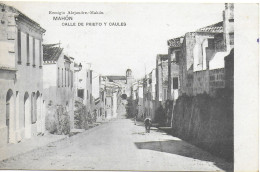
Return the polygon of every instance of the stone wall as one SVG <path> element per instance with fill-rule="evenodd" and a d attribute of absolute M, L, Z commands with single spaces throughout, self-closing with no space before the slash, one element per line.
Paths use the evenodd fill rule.
<path fill-rule="evenodd" d="M 0 15 L 3 15 L 0 31 L 0 45 L 7 50 L 0 53 L 0 59 L 1 57 L 0 66 L 1 70 L 0 83 L 1 86 L 0 93 L 1 100 L 0 101 L 2 111 L 0 119 L 0 134 L 5 142 L 15 143 L 25 138 L 29 138 L 40 133 L 44 132 L 44 121 L 42 97 L 43 90 L 42 85 L 43 85 L 42 76 L 42 35 L 44 31 L 41 29 L 35 29 L 35 24 L 22 15 L 16 15 L 20 13 L 11 7 L 0 4 Z M 8 90 L 12 93 L 11 100 L 9 103 L 5 101 Z M 15 67 L 16 72 L 12 71 Z M 18 39 L 20 44 L 18 46 Z M 33 52 L 33 47 L 35 48 Z"/>
<path fill-rule="evenodd" d="M 216 90 L 220 88 L 224 88 L 225 86 L 225 70 L 223 67 L 222 69 L 218 69 L 212 70 L 209 71 L 209 83 L 210 91 L 210 95 L 214 95 L 216 94 Z"/>
<path fill-rule="evenodd" d="M 232 92 L 228 91 L 222 91 L 220 95 L 219 93 L 216 98 L 213 98 L 208 95 L 204 94 L 191 97 L 189 96 L 183 96 L 178 99 L 174 109 L 173 118 L 172 124 L 173 122 L 172 134 L 182 139 L 190 142 L 218 156 L 226 159 L 232 162 L 233 158 L 233 137 L 234 139 L 233 130 L 233 96 Z"/>
<path fill-rule="evenodd" d="M 204 70 L 202 71 L 198 71 L 193 73 L 193 95 L 201 94 L 203 93 L 207 93 L 208 95 L 209 91 L 209 72 L 208 70 Z"/>
<path fill-rule="evenodd" d="M 234 88 L 234 49 L 232 49 L 229 55 L 225 57 L 225 87 L 228 88 Z"/>

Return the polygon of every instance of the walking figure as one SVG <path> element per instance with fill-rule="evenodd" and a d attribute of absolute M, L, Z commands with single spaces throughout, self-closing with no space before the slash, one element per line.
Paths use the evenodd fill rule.
<path fill-rule="evenodd" d="M 146 118 L 144 121 L 146 133 L 150 133 L 150 129 L 152 122 L 151 124 L 151 119 L 150 118 Z"/>
<path fill-rule="evenodd" d="M 134 123 L 136 126 L 137 120 L 137 112 L 134 117 Z"/>

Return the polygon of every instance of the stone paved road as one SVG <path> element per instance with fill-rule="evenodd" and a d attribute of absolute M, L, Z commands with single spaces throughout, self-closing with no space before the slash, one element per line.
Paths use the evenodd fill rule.
<path fill-rule="evenodd" d="M 140 124 L 134 125 L 133 121 L 129 119 L 118 119 L 109 122 L 80 134 L 76 135 L 64 140 L 50 144 L 46 146 L 28 153 L 21 155 L 0 163 L 0 169 L 23 169 L 46 170 L 131 170 L 157 170 L 159 171 L 168 170 L 172 171 L 179 170 L 213 171 L 218 170 L 230 170 L 231 164 L 225 162 L 175 137 L 168 135 L 153 128 L 152 129 L 151 133 L 144 133 L 144 127 Z"/>

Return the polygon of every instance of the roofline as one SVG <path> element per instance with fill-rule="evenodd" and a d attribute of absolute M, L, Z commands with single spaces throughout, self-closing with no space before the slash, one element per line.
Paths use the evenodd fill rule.
<path fill-rule="evenodd" d="M 15 17 L 20 17 L 25 20 L 28 21 L 31 25 L 35 25 L 33 27 L 37 26 L 35 27 L 38 29 L 43 33 L 47 32 L 46 31 L 45 29 L 40 26 L 40 24 L 33 20 L 17 9 L 12 6 L 8 5 L 5 4 L 0 2 L 0 6 L 5 6 L 12 10 L 12 12 L 16 13 L 18 15 Z"/>
<path fill-rule="evenodd" d="M 59 56 L 56 61 L 58 61 L 61 56 L 63 52 L 64 48 L 60 48 L 60 52 Z M 56 44 L 43 44 L 43 46 L 52 45 L 53 48 Z M 51 60 L 44 60 L 44 59 L 42 60 L 46 62 L 47 61 L 53 62 L 51 61 L 55 62 L 55 60 L 49 61 Z M 43 55 L 44 57 L 44 54 Z"/>

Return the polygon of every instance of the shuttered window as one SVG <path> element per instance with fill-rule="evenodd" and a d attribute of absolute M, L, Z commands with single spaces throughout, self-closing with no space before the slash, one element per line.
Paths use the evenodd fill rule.
<path fill-rule="evenodd" d="M 30 59 L 29 46 L 29 35 L 27 32 L 26 37 L 26 41 L 27 55 L 26 53 L 27 57 L 27 65 L 30 65 Z"/>
<path fill-rule="evenodd" d="M 33 38 L 33 67 L 37 66 L 35 64 L 35 55 L 36 57 L 35 50 L 35 38 Z"/>
<path fill-rule="evenodd" d="M 17 35 L 17 41 L 18 47 L 17 45 L 18 49 L 18 64 L 21 64 L 22 63 L 21 58 L 21 32 L 22 31 L 18 30 Z"/>
<path fill-rule="evenodd" d="M 178 89 L 178 77 L 173 77 L 173 89 Z"/>

